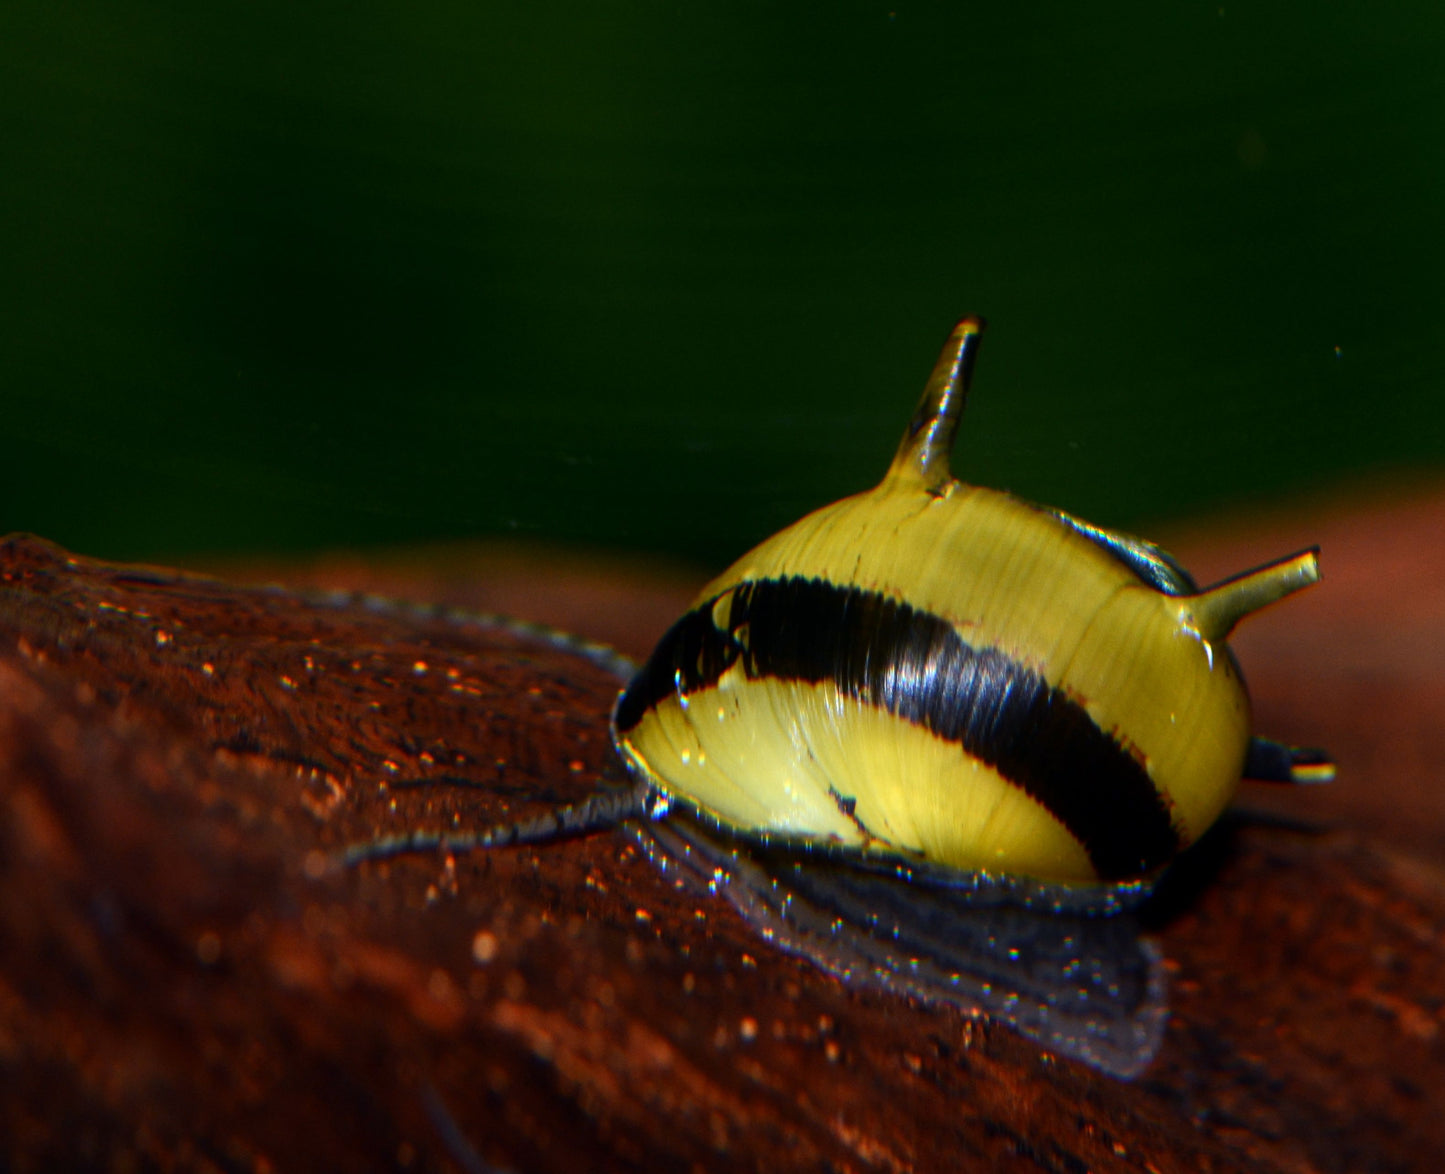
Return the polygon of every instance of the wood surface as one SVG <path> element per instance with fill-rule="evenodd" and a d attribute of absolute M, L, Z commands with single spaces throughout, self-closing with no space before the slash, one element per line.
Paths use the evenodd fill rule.
<path fill-rule="evenodd" d="M 723 901 L 677 887 L 648 863 L 625 833 L 456 859 L 412 858 L 336 873 L 328 855 L 347 842 L 407 826 L 475 826 L 585 792 L 611 767 L 605 719 L 617 682 L 577 656 L 447 611 L 97 564 L 22 535 L 0 542 L 0 1169 L 415 1170 L 1355 1171 L 1437 1170 L 1445 1161 L 1445 733 L 1444 493 L 1435 491 L 1167 536 L 1204 580 L 1320 540 L 1326 584 L 1246 626 L 1235 643 L 1253 688 L 1261 732 L 1331 746 L 1342 770 L 1332 787 L 1246 791 L 1234 816 L 1174 870 L 1148 920 L 1168 962 L 1171 1016 L 1160 1058 L 1130 1084 L 1049 1054 L 994 1022 L 846 986 L 759 940 Z M 692 585 L 566 563 L 452 553 L 448 557 L 276 568 L 299 585 L 363 586 L 555 620 L 641 653 L 684 604 Z"/>

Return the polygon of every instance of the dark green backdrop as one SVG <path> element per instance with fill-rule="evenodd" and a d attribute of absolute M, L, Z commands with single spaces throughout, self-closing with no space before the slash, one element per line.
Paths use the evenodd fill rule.
<path fill-rule="evenodd" d="M 139 559 L 502 535 L 679 554 L 717 565 L 804 510 L 878 479 L 952 317 L 976 309 L 992 319 L 958 461 L 961 474 L 1122 526 L 1445 461 L 1440 324 L 1445 311 L 1445 7 L 1434 4 L 1130 0 L 1112 5 L 609 2 L 495 4 L 94 3 L 6 0 L 0 21 L 0 530 L 33 530 L 87 554 Z"/>

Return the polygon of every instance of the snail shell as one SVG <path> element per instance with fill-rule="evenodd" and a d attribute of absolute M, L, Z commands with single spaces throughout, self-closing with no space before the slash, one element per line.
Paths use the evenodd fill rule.
<path fill-rule="evenodd" d="M 1201 591 L 1173 559 L 1155 546 L 954 478 L 948 465 L 984 323 L 970 316 L 955 326 L 886 476 L 876 488 L 818 510 L 757 546 L 705 587 L 619 698 L 612 717 L 616 748 L 646 789 L 732 832 L 862 855 L 895 856 L 934 867 L 1071 885 L 1144 884 L 1215 822 L 1246 773 L 1293 782 L 1330 777 L 1326 756 L 1251 738 L 1249 697 L 1225 639 L 1240 618 L 1319 579 L 1317 550 L 1306 550 Z"/>

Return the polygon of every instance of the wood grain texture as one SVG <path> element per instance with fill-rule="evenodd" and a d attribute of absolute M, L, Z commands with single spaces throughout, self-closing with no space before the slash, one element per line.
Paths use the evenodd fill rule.
<path fill-rule="evenodd" d="M 1438 718 L 1392 677 L 1376 690 L 1328 650 L 1358 641 L 1359 612 L 1255 621 L 1279 641 L 1260 670 L 1252 647 L 1241 648 L 1266 732 L 1326 741 L 1340 754 L 1345 800 L 1247 792 L 1244 806 L 1304 815 L 1303 825 L 1237 819 L 1206 839 L 1172 876 L 1151 921 L 1171 969 L 1172 1013 L 1161 1058 L 1131 1085 L 1049 1056 L 1003 1027 L 876 993 L 856 993 L 759 941 L 722 901 L 675 888 L 621 834 L 450 861 L 422 857 L 331 875 L 323 854 L 357 838 L 412 825 L 479 824 L 587 791 L 610 762 L 605 719 L 616 682 L 578 658 L 446 613 L 261 589 L 75 559 L 33 538 L 0 544 L 0 1166 L 16 1170 L 71 1167 L 263 1170 L 883 1169 L 1332 1171 L 1436 1169 L 1445 1157 L 1445 891 L 1436 854 L 1445 817 L 1410 797 L 1439 792 Z M 1351 544 L 1326 540 L 1326 581 L 1352 582 Z M 1393 574 L 1407 582 L 1428 543 L 1415 536 Z M 1357 525 L 1367 535 L 1411 514 L 1394 508 Z M 1426 616 L 1416 642 L 1445 632 Z"/>

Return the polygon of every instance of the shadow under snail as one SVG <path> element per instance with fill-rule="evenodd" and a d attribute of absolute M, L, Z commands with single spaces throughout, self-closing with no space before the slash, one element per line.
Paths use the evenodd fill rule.
<path fill-rule="evenodd" d="M 633 783 L 533 818 L 473 833 L 416 831 L 356 845 L 343 854 L 346 865 L 416 851 L 455 852 L 556 839 L 634 820 L 659 863 L 693 862 L 690 872 L 726 890 L 747 917 L 831 970 L 982 1009 L 1118 1075 L 1134 1075 L 1157 1047 L 1164 1009 L 1156 955 L 1108 918 L 1141 902 L 1169 862 L 1213 825 L 1245 778 L 1289 782 L 1327 781 L 1334 773 L 1327 755 L 1252 736 L 1249 699 L 1226 638 L 1241 618 L 1320 579 L 1315 547 L 1203 589 L 1160 547 L 955 478 L 948 467 L 984 323 L 967 316 L 952 331 L 884 480 L 875 488 L 815 511 L 757 546 L 706 586 L 621 693 L 612 712 L 613 741 Z M 949 910 L 989 910 L 980 922 L 948 927 Z M 992 969 L 1023 945 L 1025 975 Z M 1106 1002 L 1126 986 L 1124 1029 Z M 999 957 L 975 966 L 977 949 Z"/>

